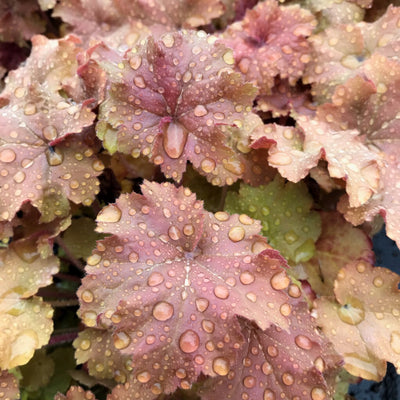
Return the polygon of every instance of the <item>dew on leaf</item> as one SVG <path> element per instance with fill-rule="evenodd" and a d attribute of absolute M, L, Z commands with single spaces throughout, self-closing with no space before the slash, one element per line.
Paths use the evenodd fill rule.
<path fill-rule="evenodd" d="M 234 226 L 229 230 L 228 235 L 229 239 L 233 241 L 234 242 L 238 242 L 244 239 L 245 235 L 245 231 L 243 227 L 239 226 Z"/>
<path fill-rule="evenodd" d="M 297 346 L 305 350 L 309 350 L 312 348 L 313 344 L 311 340 L 306 336 L 302 335 L 298 335 L 295 339 L 295 342 Z"/>
<path fill-rule="evenodd" d="M 214 292 L 215 296 L 221 299 L 227 299 L 229 296 L 229 289 L 224 286 L 220 285 L 218 285 L 214 288 Z"/>
<path fill-rule="evenodd" d="M 180 158 L 184 150 L 188 136 L 188 132 L 180 123 L 170 122 L 164 130 L 163 141 L 163 146 L 166 153 L 171 159 L 176 159 Z"/>
<path fill-rule="evenodd" d="M 128 258 L 131 263 L 135 263 L 139 260 L 139 256 L 138 253 L 134 252 L 131 252 L 128 257 Z"/>
<path fill-rule="evenodd" d="M 115 205 L 109 205 L 102 209 L 98 215 L 96 220 L 99 222 L 113 223 L 118 222 L 121 218 L 122 213 L 120 209 Z"/>
<path fill-rule="evenodd" d="M 199 298 L 195 300 L 196 306 L 196 307 L 199 312 L 203 312 L 206 311 L 209 305 L 209 301 L 207 299 L 203 298 Z"/>
<path fill-rule="evenodd" d="M 268 376 L 269 375 L 273 372 L 273 369 L 270 363 L 266 361 L 262 364 L 261 368 L 261 372 L 262 371 L 264 375 Z"/>
<path fill-rule="evenodd" d="M 113 334 L 113 343 L 115 348 L 119 350 L 126 348 L 130 344 L 131 340 L 128 334 L 122 331 Z"/>
<path fill-rule="evenodd" d="M 16 153 L 12 150 L 7 148 L 0 151 L 0 161 L 4 163 L 9 163 L 13 162 L 16 158 Z"/>
<path fill-rule="evenodd" d="M 396 354 L 400 354 L 400 332 L 396 331 L 395 331 L 391 333 L 390 342 L 390 346 L 392 349 Z"/>
<path fill-rule="evenodd" d="M 136 375 L 137 380 L 141 383 L 145 383 L 149 382 L 151 378 L 151 374 L 147 371 L 142 371 Z"/>
<path fill-rule="evenodd" d="M 202 105 L 197 105 L 194 109 L 194 115 L 198 117 L 200 117 L 205 116 L 208 112 L 206 108 Z"/>
<path fill-rule="evenodd" d="M 316 387 L 312 389 L 311 394 L 311 399 L 314 400 L 326 400 L 328 399 L 327 394 L 322 388 Z"/>
<path fill-rule="evenodd" d="M 281 290 L 285 289 L 289 286 L 290 282 L 290 278 L 287 275 L 285 271 L 283 271 L 276 273 L 271 279 L 271 285 L 273 289 L 277 290 Z"/>
<path fill-rule="evenodd" d="M 226 376 L 228 374 L 229 370 L 229 365 L 228 361 L 224 358 L 220 357 L 218 357 L 213 360 L 212 367 L 213 371 L 218 375 L 222 376 Z"/>
<path fill-rule="evenodd" d="M 282 381 L 286 386 L 290 386 L 293 385 L 294 381 L 294 376 L 289 373 L 284 373 L 282 376 Z"/>
<path fill-rule="evenodd" d="M 160 285 L 164 280 L 164 276 L 160 273 L 158 272 L 152 272 L 147 281 L 148 286 L 152 287 Z"/>
<path fill-rule="evenodd" d="M 208 333 L 213 333 L 215 328 L 215 325 L 212 321 L 208 320 L 203 320 L 201 325 L 202 325 L 203 330 Z"/>
<path fill-rule="evenodd" d="M 56 127 L 52 125 L 47 125 L 43 130 L 43 136 L 46 140 L 51 141 L 57 138 L 58 134 Z"/>
<path fill-rule="evenodd" d="M 201 169 L 206 173 L 210 173 L 215 169 L 216 165 L 215 161 L 213 159 L 209 158 L 204 158 L 201 163 Z"/>
<path fill-rule="evenodd" d="M 252 273 L 248 271 L 243 271 L 245 272 L 242 272 L 239 278 L 242 284 L 247 285 L 253 283 L 255 279 L 255 277 Z"/>
<path fill-rule="evenodd" d="M 161 301 L 156 304 L 153 309 L 152 313 L 155 319 L 159 321 L 166 321 L 170 319 L 174 313 L 174 308 L 170 303 L 163 301 Z"/>
<path fill-rule="evenodd" d="M 188 329 L 190 330 L 187 330 L 180 336 L 179 341 L 179 346 L 181 350 L 185 353 L 192 353 L 198 349 L 200 344 L 200 339 L 197 333 L 192 330 Z"/>
<path fill-rule="evenodd" d="M 92 301 L 93 303 L 94 297 L 93 293 L 89 290 L 84 290 L 81 295 L 81 299 L 86 303 L 91 303 Z"/>
<path fill-rule="evenodd" d="M 365 312 L 362 303 L 354 299 L 353 304 L 347 303 L 338 309 L 338 313 L 339 317 L 342 321 L 351 325 L 356 325 L 363 321 L 365 317 Z"/>

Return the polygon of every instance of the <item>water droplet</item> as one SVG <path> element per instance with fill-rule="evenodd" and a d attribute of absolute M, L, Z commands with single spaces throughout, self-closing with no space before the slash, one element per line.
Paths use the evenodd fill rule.
<path fill-rule="evenodd" d="M 112 223 L 118 222 L 121 218 L 122 213 L 120 209 L 115 205 L 109 205 L 107 206 L 101 210 L 97 217 L 97 222 L 101 222 Z"/>
<path fill-rule="evenodd" d="M 214 288 L 214 292 L 215 296 L 221 299 L 227 299 L 229 296 L 229 289 L 224 286 L 220 285 L 218 285 Z"/>
<path fill-rule="evenodd" d="M 79 348 L 80 346 L 80 349 L 84 351 L 88 350 L 91 346 L 91 341 L 87 339 L 83 339 L 80 343 Z"/>
<path fill-rule="evenodd" d="M 285 271 L 281 271 L 277 273 L 271 278 L 271 285 L 273 289 L 277 290 L 281 290 L 285 289 L 289 286 L 290 282 L 290 280 Z"/>
<path fill-rule="evenodd" d="M 280 312 L 282 315 L 287 317 L 288 316 L 291 314 L 291 307 L 288 303 L 284 303 L 280 308 Z"/>
<path fill-rule="evenodd" d="M 267 352 L 269 356 L 273 357 L 277 357 L 279 353 L 278 352 L 277 348 L 274 346 L 271 345 L 267 347 Z"/>
<path fill-rule="evenodd" d="M 382 278 L 381 277 L 377 277 L 375 278 L 374 278 L 373 282 L 374 286 L 378 288 L 383 286 L 384 282 Z"/>
<path fill-rule="evenodd" d="M 178 159 L 182 154 L 187 141 L 188 133 L 187 131 L 181 124 L 173 122 L 169 122 L 171 123 L 164 125 L 163 146 L 165 151 L 170 158 L 174 159 Z"/>
<path fill-rule="evenodd" d="M 229 218 L 229 214 L 225 212 L 221 211 L 219 211 L 215 213 L 215 218 L 219 221 L 223 222 L 228 220 Z"/>
<path fill-rule="evenodd" d="M 167 48 L 170 48 L 174 46 L 174 36 L 172 34 L 168 33 L 164 35 L 163 35 L 161 39 L 164 44 Z"/>
<path fill-rule="evenodd" d="M 297 346 L 305 350 L 309 350 L 312 348 L 313 344 L 311 340 L 307 337 L 303 335 L 299 335 L 295 337 L 295 342 Z"/>
<path fill-rule="evenodd" d="M 136 76 L 134 79 L 134 83 L 136 87 L 141 88 L 146 88 L 146 84 L 142 76 Z"/>
<path fill-rule="evenodd" d="M 203 312 L 206 311 L 209 305 L 209 301 L 207 299 L 203 298 L 198 298 L 200 299 L 196 299 L 195 304 L 196 302 L 196 307 L 199 312 Z"/>
<path fill-rule="evenodd" d="M 278 165 L 279 166 L 283 166 L 288 165 L 292 162 L 292 158 L 289 154 L 281 152 L 277 152 L 269 156 L 268 160 L 270 164 Z"/>
<path fill-rule="evenodd" d="M 197 105 L 194 110 L 194 114 L 195 116 L 200 117 L 205 116 L 208 112 L 206 108 L 202 105 Z"/>
<path fill-rule="evenodd" d="M 273 392 L 269 389 L 265 389 L 263 396 L 263 400 L 276 400 L 276 396 L 275 396 L 274 392 Z"/>
<path fill-rule="evenodd" d="M 234 53 L 230 50 L 229 50 L 223 55 L 223 59 L 227 65 L 233 65 L 235 62 L 233 54 Z"/>
<path fill-rule="evenodd" d="M 284 373 L 282 376 L 282 381 L 285 385 L 290 386 L 294 383 L 294 377 L 289 373 Z"/>
<path fill-rule="evenodd" d="M 23 87 L 17 87 L 14 92 L 15 97 L 20 99 L 20 98 L 24 97 L 26 93 L 26 89 Z"/>
<path fill-rule="evenodd" d="M 245 231 L 243 227 L 239 226 L 234 226 L 229 230 L 228 235 L 229 239 L 234 242 L 238 242 L 244 239 L 245 235 Z"/>
<path fill-rule="evenodd" d="M 351 325 L 356 325 L 363 321 L 365 317 L 364 309 L 362 303 L 356 299 L 352 299 L 351 303 L 347 303 L 338 309 L 338 315 L 342 321 Z"/>
<path fill-rule="evenodd" d="M 284 235 L 284 237 L 285 241 L 290 245 L 296 242 L 299 238 L 297 234 L 292 230 L 288 232 Z"/>
<path fill-rule="evenodd" d="M 186 371 L 182 368 L 180 368 L 176 371 L 175 375 L 180 379 L 184 379 L 187 375 Z"/>
<path fill-rule="evenodd" d="M 228 374 L 229 370 L 229 365 L 228 361 L 224 358 L 220 357 L 218 357 L 213 360 L 212 368 L 214 372 L 218 375 L 222 376 L 226 376 Z"/>
<path fill-rule="evenodd" d="M 2 150 L 0 153 L 0 161 L 4 163 L 9 163 L 13 162 L 16 158 L 16 153 L 12 150 L 7 148 L 7 149 Z"/>
<path fill-rule="evenodd" d="M 157 286 L 163 282 L 164 281 L 164 277 L 161 273 L 157 272 L 152 272 L 147 281 L 148 286 L 152 287 Z"/>
<path fill-rule="evenodd" d="M 25 180 L 26 176 L 24 172 L 20 171 L 18 171 L 14 176 L 13 178 L 16 183 L 21 183 Z"/>
<path fill-rule="evenodd" d="M 115 348 L 119 350 L 126 348 L 130 344 L 131 340 L 129 336 L 129 335 L 122 331 L 120 332 L 114 333 L 112 337 L 113 337 L 113 343 Z"/>
<path fill-rule="evenodd" d="M 213 159 L 209 158 L 206 158 L 202 160 L 201 165 L 201 169 L 206 173 L 210 173 L 215 169 L 216 165 L 215 161 Z"/>
<path fill-rule="evenodd" d="M 153 309 L 153 317 L 159 321 L 166 321 L 171 318 L 174 312 L 174 307 L 169 303 L 162 301 L 156 304 Z"/>
<path fill-rule="evenodd" d="M 97 315 L 96 313 L 92 311 L 88 311 L 83 314 L 83 316 L 82 320 L 85 325 L 89 327 L 93 327 L 96 326 L 97 322 Z"/>
<path fill-rule="evenodd" d="M 175 226 L 170 226 L 170 228 L 168 230 L 168 234 L 171 239 L 175 241 L 179 240 L 181 236 L 180 230 Z"/>
<path fill-rule="evenodd" d="M 246 298 L 252 302 L 254 303 L 257 301 L 257 297 L 256 294 L 252 293 L 254 292 L 250 292 L 246 294 Z"/>
<path fill-rule="evenodd" d="M 136 375 L 137 380 L 141 383 L 148 383 L 151 378 L 151 374 L 147 371 L 142 371 Z"/>
<path fill-rule="evenodd" d="M 193 235 L 195 230 L 193 225 L 191 224 L 186 224 L 183 228 L 183 232 L 186 236 L 190 236 Z"/>
<path fill-rule="evenodd" d="M 81 298 L 84 302 L 89 303 L 93 302 L 94 298 L 94 297 L 93 293 L 89 290 L 84 290 L 81 295 Z"/>
<path fill-rule="evenodd" d="M 314 388 L 313 388 L 311 392 L 311 396 L 312 400 L 325 400 L 327 399 L 327 395 L 325 391 L 322 388 L 316 387 Z"/>
<path fill-rule="evenodd" d="M 254 387 L 255 387 L 256 383 L 256 378 L 252 376 L 245 376 L 243 380 L 243 384 L 246 388 L 250 389 Z"/>
<path fill-rule="evenodd" d="M 273 372 L 273 369 L 270 363 L 266 361 L 265 361 L 262 365 L 261 369 L 264 375 L 268 376 L 269 375 Z"/>
<path fill-rule="evenodd" d="M 24 114 L 28 116 L 30 115 L 34 115 L 37 111 L 36 105 L 32 103 L 27 103 L 24 108 Z"/>
<path fill-rule="evenodd" d="M 98 254 L 94 254 L 89 257 L 88 256 L 87 263 L 88 265 L 93 266 L 97 265 L 101 260 L 101 256 Z"/>
<path fill-rule="evenodd" d="M 202 323 L 202 327 L 205 332 L 209 333 L 213 333 L 215 328 L 215 326 L 213 322 L 208 320 L 203 320 Z"/>
<path fill-rule="evenodd" d="M 131 252 L 128 257 L 129 261 L 132 263 L 136 263 L 138 261 L 139 257 L 138 253 L 134 252 Z"/>
<path fill-rule="evenodd" d="M 142 59 L 139 55 L 135 54 L 134 55 L 133 54 L 129 60 L 129 63 L 131 67 L 133 70 L 137 70 L 141 65 L 142 63 Z"/>
<path fill-rule="evenodd" d="M 250 217 L 245 214 L 241 214 L 239 217 L 239 221 L 243 224 L 246 225 L 250 225 L 254 223 L 254 220 Z"/>
<path fill-rule="evenodd" d="M 390 345 L 392 349 L 396 354 L 400 354 L 400 332 L 395 331 L 391 333 Z"/>
<path fill-rule="evenodd" d="M 154 395 L 158 395 L 162 393 L 163 391 L 163 390 L 160 383 L 156 383 L 152 385 L 151 390 Z"/>
<path fill-rule="evenodd" d="M 45 127 L 42 132 L 43 132 L 43 136 L 46 140 L 51 141 L 55 139 L 57 137 L 58 133 L 56 128 L 52 125 L 49 125 Z"/>
<path fill-rule="evenodd" d="M 247 285 L 253 283 L 255 279 L 254 275 L 250 272 L 249 271 L 245 271 L 241 273 L 240 278 L 239 278 L 242 284 Z"/>
<path fill-rule="evenodd" d="M 185 353 L 192 353 L 197 350 L 200 344 L 200 339 L 197 333 L 192 330 L 189 329 L 184 332 L 180 337 L 179 342 L 179 346 L 181 350 Z"/>
<path fill-rule="evenodd" d="M 320 357 L 319 357 L 315 359 L 314 364 L 317 370 L 321 372 L 322 374 L 325 370 L 325 364 L 324 360 Z"/>

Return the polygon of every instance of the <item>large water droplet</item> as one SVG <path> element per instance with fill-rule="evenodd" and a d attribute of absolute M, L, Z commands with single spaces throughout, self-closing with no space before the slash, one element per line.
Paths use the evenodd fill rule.
<path fill-rule="evenodd" d="M 84 290 L 81 295 L 81 298 L 84 302 L 89 303 L 93 302 L 94 298 L 94 297 L 93 293 L 89 290 Z"/>
<path fill-rule="evenodd" d="M 295 337 L 295 342 L 297 346 L 305 350 L 309 350 L 312 348 L 313 344 L 311 340 L 307 337 L 303 335 L 299 335 Z"/>
<path fill-rule="evenodd" d="M 218 285 L 214 288 L 214 292 L 215 296 L 221 299 L 227 299 L 229 296 L 229 289 L 224 286 L 220 285 Z"/>
<path fill-rule="evenodd" d="M 202 105 L 197 105 L 194 110 L 194 114 L 195 116 L 200 117 L 205 116 L 208 112 L 206 108 Z"/>
<path fill-rule="evenodd" d="M 164 277 L 161 273 L 157 272 L 152 272 L 147 281 L 148 286 L 152 287 L 157 286 L 160 284 L 164 281 Z"/>
<path fill-rule="evenodd" d="M 151 374 L 147 371 L 142 371 L 136 375 L 137 380 L 141 383 L 147 383 L 151 378 Z"/>
<path fill-rule="evenodd" d="M 83 339 L 80 343 L 79 345 L 80 349 L 84 351 L 88 350 L 91 346 L 91 341 L 87 339 Z"/>
<path fill-rule="evenodd" d="M 174 312 L 174 308 L 171 304 L 164 301 L 161 301 L 156 304 L 153 309 L 153 317 L 159 321 L 166 321 L 171 318 Z"/>
<path fill-rule="evenodd" d="M 274 392 L 273 392 L 269 389 L 265 389 L 263 396 L 263 400 L 276 400 L 276 396 L 275 396 Z"/>
<path fill-rule="evenodd" d="M 43 135 L 46 140 L 51 141 L 55 139 L 57 137 L 58 133 L 56 128 L 52 125 L 47 125 L 43 130 Z"/>
<path fill-rule="evenodd" d="M 243 385 L 247 388 L 250 389 L 254 387 L 255 387 L 256 383 L 256 378 L 252 376 L 249 375 L 249 376 L 244 377 L 243 381 Z"/>
<path fill-rule="evenodd" d="M 293 385 L 294 381 L 294 377 L 289 373 L 284 373 L 282 376 L 282 381 L 285 385 L 289 386 Z"/>
<path fill-rule="evenodd" d="M 63 154 L 60 149 L 56 148 L 52 148 L 50 147 L 45 151 L 47 161 L 50 166 L 57 166 L 63 163 Z"/>
<path fill-rule="evenodd" d="M 170 158 L 175 159 L 179 158 L 182 154 L 187 141 L 188 133 L 187 131 L 180 123 L 170 122 L 164 127 L 163 144 L 164 149 L 167 154 Z"/>
<path fill-rule="evenodd" d="M 213 360 L 213 362 L 212 367 L 214 372 L 218 375 L 222 376 L 226 376 L 228 374 L 229 370 L 229 363 L 226 359 L 221 357 L 218 357 Z"/>
<path fill-rule="evenodd" d="M 215 326 L 213 322 L 208 320 L 203 320 L 201 325 L 202 325 L 203 330 L 208 333 L 213 333 L 215 328 Z"/>
<path fill-rule="evenodd" d="M 181 350 L 185 353 L 192 353 L 197 350 L 200 344 L 200 339 L 197 333 L 192 330 L 189 329 L 184 332 L 180 337 L 179 342 L 179 346 Z"/>
<path fill-rule="evenodd" d="M 136 263 L 138 261 L 139 257 L 138 253 L 134 252 L 131 252 L 128 257 L 129 261 L 132 263 Z"/>
<path fill-rule="evenodd" d="M 201 165 L 201 169 L 206 173 L 210 173 L 215 169 L 216 165 L 215 161 L 213 159 L 209 158 L 206 158 L 202 160 Z"/>
<path fill-rule="evenodd" d="M 285 289 L 289 286 L 290 282 L 290 280 L 285 271 L 281 271 L 277 273 L 271 278 L 271 285 L 273 289 L 277 290 L 281 290 Z"/>
<path fill-rule="evenodd" d="M 115 348 L 120 350 L 126 348 L 130 344 L 131 340 L 128 334 L 122 331 L 113 334 L 113 340 L 114 346 Z"/>
<path fill-rule="evenodd" d="M 168 230 L 168 234 L 171 239 L 176 241 L 180 239 L 181 235 L 180 230 L 175 226 L 170 226 L 170 228 Z"/>
<path fill-rule="evenodd" d="M 234 242 L 238 242 L 244 239 L 245 235 L 245 231 L 243 227 L 239 226 L 233 226 L 229 231 L 228 236 L 230 240 Z"/>
<path fill-rule="evenodd" d="M 239 278 L 242 284 L 247 285 L 253 283 L 255 279 L 254 275 L 250 272 L 249 271 L 245 271 L 241 273 L 240 278 Z"/>
<path fill-rule="evenodd" d="M 365 317 L 364 309 L 362 304 L 358 299 L 353 299 L 352 301 L 342 306 L 338 310 L 338 315 L 342 321 L 351 325 L 356 325 L 363 321 Z"/>
<path fill-rule="evenodd" d="M 16 158 L 16 154 L 13 150 L 9 149 L 5 149 L 0 152 L 0 161 L 4 163 L 9 163 L 13 162 Z"/>
<path fill-rule="evenodd" d="M 98 215 L 96 220 L 99 222 L 104 222 L 113 223 L 118 222 L 121 218 L 122 213 L 120 209 L 115 205 L 111 204 L 113 205 L 109 205 L 102 209 Z"/>
<path fill-rule="evenodd" d="M 195 304 L 196 302 L 196 307 L 199 312 L 203 312 L 207 309 L 209 305 L 209 301 L 207 299 L 203 298 L 198 298 L 200 299 L 196 299 Z"/>
<path fill-rule="evenodd" d="M 263 373 L 263 374 L 267 376 L 271 374 L 273 371 L 271 364 L 268 362 L 266 361 L 262 364 L 261 369 Z"/>
<path fill-rule="evenodd" d="M 312 400 L 325 400 L 328 398 L 326 392 L 322 388 L 316 387 L 314 388 L 313 388 L 311 392 L 311 396 Z"/>

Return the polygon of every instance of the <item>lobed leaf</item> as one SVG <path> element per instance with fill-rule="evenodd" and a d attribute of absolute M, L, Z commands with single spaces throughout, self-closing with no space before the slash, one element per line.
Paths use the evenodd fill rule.
<path fill-rule="evenodd" d="M 292 309 L 290 330 L 285 331 L 273 326 L 264 331 L 242 320 L 242 327 L 246 343 L 240 356 L 242 360 L 224 377 L 209 379 L 199 391 L 203 400 L 209 400 L 220 398 L 234 400 L 253 399 L 297 398 L 302 400 L 315 399 L 327 399 L 332 397 L 335 379 L 340 362 L 340 358 L 326 339 L 319 335 L 314 327 L 315 323 L 310 314 L 305 303 L 301 301 Z"/>
<path fill-rule="evenodd" d="M 54 397 L 54 400 L 96 400 L 95 396 L 90 390 L 86 391 L 81 387 L 79 386 L 71 386 L 71 387 L 66 394 L 66 395 L 59 393 Z"/>
<path fill-rule="evenodd" d="M 339 213 L 335 212 L 321 212 L 322 230 L 321 235 L 315 245 L 316 249 L 315 256 L 308 261 L 301 263 L 307 275 L 307 280 L 316 294 L 320 296 L 329 296 L 333 295 L 334 282 L 338 273 L 345 265 L 359 261 L 363 261 L 370 263 L 374 263 L 374 255 L 370 238 L 360 229 L 358 229 L 347 223 Z"/>
<path fill-rule="evenodd" d="M 1 187 L 0 214 L 2 220 L 11 220 L 23 203 L 29 201 L 42 212 L 42 222 L 48 222 L 57 217 L 67 215 L 69 211 L 68 198 L 76 203 L 90 204 L 98 190 L 99 183 L 97 178 L 104 166 L 94 155 L 94 151 L 86 142 L 89 133 L 77 134 L 92 123 L 95 116 L 88 106 L 94 102 L 85 93 L 85 84 L 77 76 L 78 64 L 76 58 L 79 51 L 76 39 L 72 37 L 58 40 L 50 40 L 42 36 L 36 36 L 33 40 L 33 50 L 25 65 L 9 74 L 6 87 L 0 96 L 0 102 L 3 106 L 0 110 L 1 131 L 0 148 Z"/>
<path fill-rule="evenodd" d="M 117 151 L 137 157 L 141 154 L 148 156 L 152 162 L 160 166 L 163 173 L 168 177 L 180 181 L 188 160 L 192 162 L 193 166 L 210 181 L 217 179 L 216 185 L 230 184 L 243 175 L 245 168 L 241 159 L 243 155 L 228 145 L 229 133 L 223 128 L 235 125 L 241 129 L 245 117 L 250 115 L 252 101 L 255 95 L 255 89 L 250 83 L 244 83 L 240 74 L 234 73 L 231 66 L 233 62 L 231 51 L 220 44 L 215 44 L 215 38 L 202 32 L 180 32 L 165 34 L 159 41 L 150 36 L 145 45 L 133 49 L 122 56 L 103 46 L 96 50 L 101 67 L 106 70 L 110 83 L 106 99 L 100 107 L 99 122 L 97 126 L 97 133 L 106 149 L 112 154 Z M 217 177 L 223 173 L 223 179 Z"/>
<path fill-rule="evenodd" d="M 294 85 L 302 75 L 306 64 L 310 61 L 310 53 L 311 49 L 306 39 L 311 33 L 315 26 L 315 20 L 311 13 L 297 5 L 281 6 L 274 0 L 268 0 L 257 4 L 252 10 L 247 10 L 243 20 L 230 25 L 224 33 L 220 41 L 228 47 L 232 48 L 236 65 L 245 76 L 247 80 L 255 84 L 260 90 L 260 94 L 269 94 L 274 84 L 274 78 L 278 76 L 289 81 L 290 85 Z"/>
<path fill-rule="evenodd" d="M 202 373 L 213 376 L 225 374 L 235 361 L 236 354 L 244 341 L 234 315 L 240 315 L 254 321 L 264 329 L 273 324 L 286 329 L 291 308 L 285 290 L 291 283 L 284 270 L 285 262 L 277 251 L 269 250 L 264 239 L 258 235 L 260 225 L 247 216 L 219 212 L 214 215 L 203 210 L 202 205 L 188 189 L 176 188 L 172 185 L 146 182 L 141 188 L 143 194 L 122 195 L 116 202 L 103 209 L 97 217 L 99 231 L 113 234 L 98 243 L 97 249 L 88 260 L 87 273 L 77 294 L 81 301 L 80 315 L 86 326 L 92 328 L 90 335 L 105 336 L 102 346 L 114 347 L 113 352 L 96 363 L 91 373 L 97 375 L 96 364 L 107 365 L 107 359 L 119 364 L 122 355 L 131 357 L 133 370 L 128 380 L 131 393 L 137 391 L 142 393 L 143 399 L 149 399 L 162 392 L 172 392 L 177 386 L 188 387 Z M 75 345 L 81 349 L 77 352 L 80 361 L 89 360 L 95 352 L 95 347 L 88 352 L 82 352 L 82 338 Z M 101 355 L 98 351 L 94 358 L 98 361 Z"/>
<path fill-rule="evenodd" d="M 381 380 L 386 372 L 386 361 L 393 363 L 399 372 L 400 366 L 399 350 L 400 336 L 400 324 L 399 313 L 400 296 L 398 285 L 400 281 L 398 275 L 385 268 L 375 267 L 365 261 L 351 262 L 340 270 L 334 284 L 334 289 L 336 301 L 332 298 L 324 297 L 315 301 L 317 320 L 327 338 L 333 343 L 337 352 L 343 356 L 345 369 L 352 374 L 366 379 Z"/>
<path fill-rule="evenodd" d="M 321 224 L 319 216 L 315 211 L 310 211 L 313 202 L 304 183 L 294 184 L 289 182 L 285 184 L 284 180 L 277 175 L 272 183 L 255 188 L 245 185 L 241 185 L 239 193 L 229 192 L 226 197 L 225 210 L 231 213 L 245 213 L 252 217 L 260 220 L 262 224 L 262 232 L 264 236 L 268 237 L 269 243 L 275 248 L 281 252 L 283 256 L 296 263 L 310 259 L 314 253 L 314 244 L 321 232 Z"/>

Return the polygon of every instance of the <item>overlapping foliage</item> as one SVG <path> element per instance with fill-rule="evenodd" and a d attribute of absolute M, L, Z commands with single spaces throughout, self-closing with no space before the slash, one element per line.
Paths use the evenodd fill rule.
<path fill-rule="evenodd" d="M 381 381 L 389 361 L 400 371 L 400 309 L 399 276 L 374 265 L 370 236 L 383 216 L 389 237 L 400 244 L 400 149 L 399 145 L 400 97 L 400 8 L 368 1 L 184 0 L 5 0 L 0 6 L 0 193 L 0 398 L 33 400 L 158 399 L 293 399 L 329 400 L 353 379 L 345 377 L 344 370 L 356 377 Z"/>

